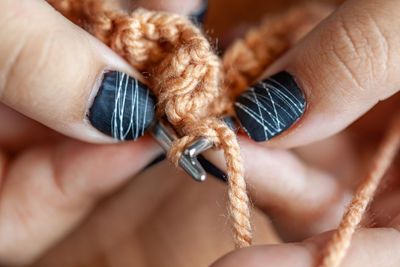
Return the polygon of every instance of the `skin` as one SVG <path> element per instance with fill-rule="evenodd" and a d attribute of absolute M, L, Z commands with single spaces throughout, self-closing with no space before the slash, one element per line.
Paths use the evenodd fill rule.
<path fill-rule="evenodd" d="M 140 75 L 113 52 L 79 28 L 70 23 L 41 0 L 2 0 L 0 4 L 0 59 L 0 120 L 5 127 L 0 127 L 0 265 L 24 265 L 32 262 L 72 231 L 89 213 L 100 199 L 116 191 L 160 153 L 160 149 L 151 138 L 146 136 L 135 142 L 117 144 L 93 129 L 85 122 L 84 117 L 88 104 L 98 88 L 98 80 L 103 70 L 109 68 L 120 70 L 140 79 Z M 287 132 L 265 144 L 257 144 L 245 137 L 240 137 L 250 195 L 256 206 L 271 216 L 272 221 L 285 244 L 256 246 L 230 253 L 215 262 L 212 266 L 264 266 L 267 262 L 274 266 L 314 266 L 320 258 L 322 249 L 331 234 L 327 231 L 336 226 L 357 182 L 351 179 L 359 168 L 365 170 L 366 162 L 354 160 L 373 149 L 398 106 L 399 63 L 398 36 L 400 25 L 397 21 L 398 1 L 355 0 L 347 2 L 283 57 L 266 71 L 265 76 L 285 68 L 295 75 L 307 98 L 308 108 L 301 120 Z M 198 251 L 210 245 L 193 244 L 193 249 L 187 246 L 191 240 L 183 237 L 193 235 L 193 227 L 179 227 L 181 222 L 201 213 L 200 205 L 195 201 L 190 209 L 199 213 L 179 212 L 175 208 L 186 202 L 178 197 L 169 210 L 162 206 L 171 196 L 182 195 L 193 185 L 171 182 L 162 186 L 154 185 L 154 177 L 167 176 L 176 182 L 176 170 L 164 164 L 134 178 L 129 192 L 134 198 L 117 198 L 105 211 L 94 210 L 100 224 L 117 217 L 112 212 L 138 215 L 130 219 L 112 222 L 114 228 L 136 233 L 128 251 L 143 262 L 152 262 L 154 255 L 160 255 L 160 262 L 171 261 L 173 266 L 188 266 L 180 255 L 184 249 Z M 380 192 L 365 219 L 365 226 L 373 222 L 374 229 L 358 229 L 343 266 L 398 266 L 400 259 L 397 252 L 400 247 L 398 198 L 400 198 L 398 184 L 391 179 L 399 176 L 398 169 L 392 168 L 386 182 L 386 189 Z M 75 231 L 96 241 L 87 243 L 81 253 L 89 255 L 108 240 L 118 237 L 118 231 L 101 234 L 95 232 L 90 221 Z M 170 246 L 158 241 L 163 236 L 180 236 L 182 244 L 168 259 L 162 252 Z M 54 256 L 81 243 L 76 233 L 68 237 L 53 250 Z M 341 134 L 316 144 L 311 144 L 339 132 L 366 112 L 366 116 Z M 223 249 L 208 252 L 207 264 L 230 249 L 225 244 Z M 208 153 L 207 157 L 220 167 L 225 168 L 219 153 Z M 159 226 L 161 235 L 154 234 L 154 223 L 160 220 L 168 222 Z M 322 145 L 329 156 L 317 153 Z M 208 228 L 194 220 L 185 225 L 196 225 Z M 156 240 L 149 246 L 145 245 L 146 240 Z M 214 233 L 204 233 L 203 240 Z M 221 184 L 214 186 L 225 192 Z M 143 193 L 150 191 L 153 198 Z M 176 211 L 178 216 L 167 215 Z M 381 99 L 385 101 L 373 108 Z M 307 148 L 297 148 L 308 143 Z M 204 208 L 213 206 L 214 201 Z M 266 224 L 260 219 L 260 225 Z"/>

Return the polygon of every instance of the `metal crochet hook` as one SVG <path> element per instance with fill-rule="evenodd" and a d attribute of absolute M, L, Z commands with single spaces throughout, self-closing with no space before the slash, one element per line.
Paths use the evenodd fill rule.
<path fill-rule="evenodd" d="M 187 147 L 183 152 L 179 160 L 179 165 L 195 180 L 201 182 L 205 181 L 206 177 L 206 172 L 196 157 L 203 152 L 213 147 L 213 143 L 206 138 L 200 138 L 195 140 L 190 144 Z M 160 121 L 156 121 L 152 127 L 150 128 L 150 132 L 164 150 L 168 152 L 172 144 L 177 138 L 177 136 L 171 127 L 167 126 L 164 122 Z"/>

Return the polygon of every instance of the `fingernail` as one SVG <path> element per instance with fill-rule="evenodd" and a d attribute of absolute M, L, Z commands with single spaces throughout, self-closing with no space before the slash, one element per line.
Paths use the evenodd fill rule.
<path fill-rule="evenodd" d="M 247 89 L 243 94 L 239 96 L 235 103 L 235 107 L 236 113 L 242 127 L 249 136 L 255 141 L 260 142 L 268 140 L 282 133 L 297 121 L 301 117 L 304 112 L 306 103 L 303 93 L 295 81 L 293 76 L 285 70 L 266 79 Z"/>
<path fill-rule="evenodd" d="M 155 115 L 155 102 L 152 93 L 146 85 L 124 73 L 115 71 L 111 71 L 104 74 L 103 80 L 98 93 L 89 111 L 89 121 L 94 127 L 103 133 L 119 140 L 135 140 L 143 135 L 152 123 Z"/>
<path fill-rule="evenodd" d="M 200 8 L 200 9 L 193 13 L 189 16 L 190 19 L 194 24 L 201 25 L 203 24 L 208 7 L 208 0 L 202 0 L 202 4 Z"/>
<path fill-rule="evenodd" d="M 221 119 L 230 129 L 236 132 L 238 130 L 238 126 L 234 117 L 230 116 L 226 116 Z"/>

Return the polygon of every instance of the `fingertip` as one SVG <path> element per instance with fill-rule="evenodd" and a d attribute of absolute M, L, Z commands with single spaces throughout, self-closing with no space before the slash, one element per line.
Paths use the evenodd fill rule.
<path fill-rule="evenodd" d="M 121 140 L 127 140 L 136 139 L 144 134 L 154 117 L 154 102 L 150 96 L 152 92 L 142 83 L 143 77 L 118 55 L 92 36 L 63 17 L 48 5 L 41 1 L 26 2 L 18 0 L 14 4 L 23 6 L 28 5 L 30 12 L 30 20 L 28 28 L 25 21 L 13 20 L 0 30 L 0 36 L 5 36 L 0 45 L 3 54 L 6 58 L 0 64 L 0 72 L 7 74 L 0 77 L 0 83 L 5 85 L 1 89 L 0 100 L 9 107 L 65 135 L 78 139 L 95 143 L 111 143 Z M 104 111 L 97 121 L 103 120 L 109 128 L 114 127 L 116 134 L 112 134 L 110 129 L 105 130 L 97 124 L 93 126 L 93 121 L 89 119 L 90 111 L 100 91 L 109 93 L 101 102 Z M 124 79 L 119 85 L 115 79 L 116 84 L 105 83 L 109 73 L 119 73 Z M 18 32 L 19 38 L 9 38 L 7 32 Z M 22 44 L 21 39 L 25 40 Z"/>
<path fill-rule="evenodd" d="M 238 97 L 235 103 L 235 111 L 242 127 L 249 137 L 258 142 L 264 142 L 281 134 L 291 127 L 302 117 L 306 107 L 306 103 L 303 92 L 298 85 L 295 78 L 288 71 L 283 71 L 265 79 L 250 87 Z"/>
<path fill-rule="evenodd" d="M 264 267 L 266 264 L 270 266 L 291 267 L 295 266 L 298 267 L 310 267 L 315 265 L 316 260 L 307 248 L 301 245 L 295 244 L 280 244 L 276 245 L 264 245 L 247 248 L 234 251 L 221 258 L 211 265 L 213 267 L 237 267 L 241 266 L 256 267 Z"/>
<path fill-rule="evenodd" d="M 397 60 L 400 54 L 394 48 L 399 41 L 398 36 L 392 34 L 393 30 L 398 28 L 400 24 L 393 23 L 394 19 L 393 12 L 399 4 L 390 1 L 378 6 L 374 1 L 348 1 L 309 33 L 309 34 L 269 67 L 263 77 L 272 75 L 283 70 L 292 73 L 298 86 L 302 91 L 307 105 L 302 117 L 293 126 L 279 131 L 280 120 L 288 113 L 280 114 L 280 105 L 274 109 L 273 99 L 264 90 L 264 95 L 259 94 L 261 99 L 265 99 L 266 104 L 249 106 L 261 126 L 271 132 L 282 133 L 275 137 L 271 133 L 266 137 L 255 136 L 256 140 L 262 141 L 267 140 L 270 145 L 288 148 L 304 145 L 326 138 L 344 129 L 368 111 L 381 100 L 389 97 L 398 91 L 398 86 L 392 86 L 399 83 L 398 68 Z M 248 126 L 250 119 L 246 120 L 244 127 Z M 258 132 L 263 132 L 260 126 Z M 275 92 L 276 88 L 268 91 Z M 257 111 L 256 106 L 261 106 Z M 392 54 L 388 59 L 388 53 Z M 269 136 L 274 137 L 270 140 Z"/>

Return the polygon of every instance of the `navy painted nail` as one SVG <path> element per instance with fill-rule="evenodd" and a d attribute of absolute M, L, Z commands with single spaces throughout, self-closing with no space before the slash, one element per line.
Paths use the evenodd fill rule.
<path fill-rule="evenodd" d="M 292 75 L 285 71 L 283 71 L 266 79 L 247 89 L 243 94 L 239 96 L 235 103 L 235 107 L 236 113 L 242 127 L 251 138 L 258 142 L 266 141 L 283 132 L 296 122 L 300 118 L 304 112 L 306 103 L 302 92 L 296 83 Z"/>
<path fill-rule="evenodd" d="M 101 86 L 97 95 L 94 100 L 93 104 L 89 111 L 89 121 L 98 130 L 114 138 L 121 140 L 135 140 L 143 135 L 153 121 L 155 114 L 155 103 L 153 95 L 147 86 L 135 79 L 124 73 L 115 71 L 105 73 Z"/>
<path fill-rule="evenodd" d="M 202 0 L 202 5 L 199 10 L 198 10 L 190 15 L 189 17 L 192 22 L 197 25 L 199 25 L 203 24 L 208 7 L 208 0 Z"/>

